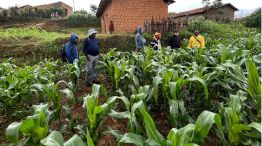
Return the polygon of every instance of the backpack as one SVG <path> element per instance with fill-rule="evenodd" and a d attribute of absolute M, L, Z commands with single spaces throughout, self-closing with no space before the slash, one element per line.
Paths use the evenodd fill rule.
<path fill-rule="evenodd" d="M 61 60 L 63 61 L 61 62 L 65 62 L 68 60 L 66 59 L 65 46 L 67 45 L 63 44 L 59 51 Z"/>

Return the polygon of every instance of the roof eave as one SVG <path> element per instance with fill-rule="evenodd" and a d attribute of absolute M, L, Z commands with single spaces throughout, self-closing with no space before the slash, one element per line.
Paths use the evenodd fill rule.
<path fill-rule="evenodd" d="M 113 0 L 101 0 L 96 14 L 97 17 L 101 17 L 103 14 L 103 13 L 108 6 L 112 1 Z"/>

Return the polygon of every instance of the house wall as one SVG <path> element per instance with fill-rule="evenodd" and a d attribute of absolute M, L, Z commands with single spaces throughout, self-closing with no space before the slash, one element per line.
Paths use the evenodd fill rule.
<path fill-rule="evenodd" d="M 119 33 L 126 32 L 135 32 L 137 26 L 144 26 L 145 19 L 146 20 L 165 18 L 168 17 L 168 4 L 164 3 L 163 0 L 112 0 L 112 2 L 106 9 L 101 17 L 101 22 L 102 32 L 104 33 L 108 33 L 109 31 L 109 23 L 111 20 L 114 22 L 115 32 Z"/>
<path fill-rule="evenodd" d="M 220 8 L 220 10 L 214 11 L 216 10 L 214 9 L 213 9 L 209 11 L 207 16 L 208 18 L 208 19 L 216 21 L 220 21 L 220 22 L 224 20 L 228 20 L 233 21 L 234 19 L 234 11 L 231 7 L 227 6 Z M 220 11 L 220 14 L 219 12 Z"/>
<path fill-rule="evenodd" d="M 114 17 L 113 19 L 114 13 L 112 2 L 106 9 L 105 11 L 104 9 L 104 12 L 100 19 L 102 20 L 100 20 L 101 22 L 101 29 L 103 33 L 109 33 L 109 24 L 111 19 L 114 23 L 115 21 Z"/>
<path fill-rule="evenodd" d="M 57 8 L 61 8 L 66 9 L 64 10 L 68 13 L 66 14 L 69 15 L 73 14 L 73 10 L 72 7 L 69 6 L 63 3 L 59 2 L 57 3 L 43 5 L 37 6 L 35 6 L 39 9 L 44 9 Z"/>
<path fill-rule="evenodd" d="M 215 12 L 215 9 L 208 10 L 208 12 L 207 13 L 203 13 L 195 14 L 187 16 L 183 16 L 174 18 L 175 21 L 186 21 L 187 19 L 189 20 L 193 18 L 200 17 L 202 16 L 203 17 L 207 18 L 208 20 L 219 21 L 219 22 L 226 21 L 226 20 L 233 21 L 234 19 L 234 11 L 231 7 L 227 6 L 226 6 L 222 8 L 220 8 L 221 13 Z"/>
<path fill-rule="evenodd" d="M 174 18 L 174 21 L 187 21 L 194 18 L 198 17 L 202 17 L 205 15 L 201 14 L 193 14 L 195 15 L 183 16 Z"/>

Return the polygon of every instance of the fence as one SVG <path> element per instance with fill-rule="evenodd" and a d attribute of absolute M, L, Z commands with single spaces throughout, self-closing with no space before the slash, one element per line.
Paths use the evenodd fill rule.
<path fill-rule="evenodd" d="M 160 32 L 162 33 L 169 32 L 177 30 L 179 30 L 183 29 L 187 27 L 188 23 L 187 19 L 181 20 L 183 19 L 169 18 L 165 18 L 160 20 L 155 20 L 153 19 L 145 22 L 144 24 L 145 32 Z"/>

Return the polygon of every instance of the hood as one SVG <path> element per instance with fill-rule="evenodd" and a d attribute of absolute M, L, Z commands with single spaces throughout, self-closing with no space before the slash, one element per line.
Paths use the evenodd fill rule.
<path fill-rule="evenodd" d="M 75 40 L 79 38 L 78 37 L 76 34 L 72 34 L 70 38 L 70 42 L 71 44 L 75 44 Z"/>
<path fill-rule="evenodd" d="M 143 34 L 142 29 L 143 29 L 142 26 L 138 26 L 137 31 L 138 33 Z"/>

